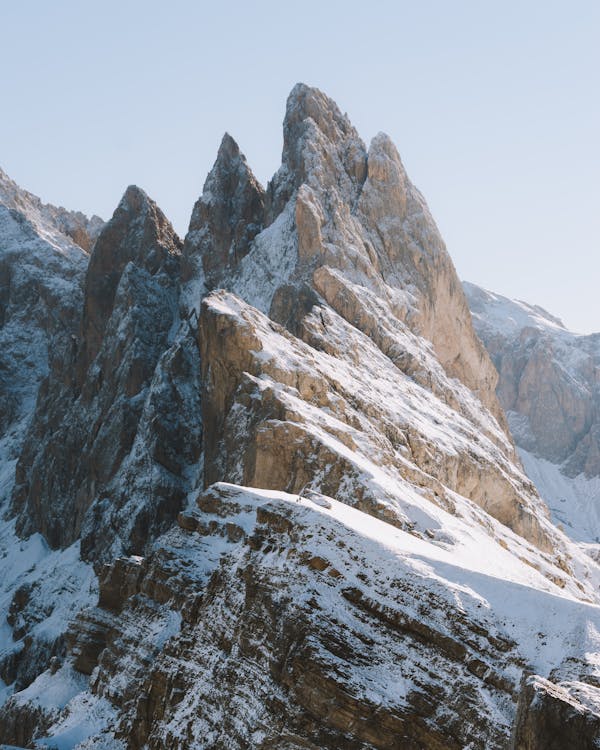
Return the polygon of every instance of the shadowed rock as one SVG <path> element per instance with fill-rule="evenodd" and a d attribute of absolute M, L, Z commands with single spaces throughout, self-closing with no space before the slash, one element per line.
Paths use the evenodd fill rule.
<path fill-rule="evenodd" d="M 227 132 L 222 140 L 215 163 L 206 180 L 201 198 L 195 204 L 184 246 L 184 264 L 182 276 L 184 282 L 193 277 L 195 273 L 202 273 L 207 290 L 219 287 L 228 280 L 250 248 L 251 242 L 264 227 L 264 190 L 253 175 L 233 138 Z"/>
<path fill-rule="evenodd" d="M 84 538 L 83 552 L 89 557 L 99 556 L 114 544 L 141 549 L 152 532 L 177 514 L 182 495 L 181 476 L 172 473 L 181 470 L 181 463 L 154 466 L 157 455 L 165 456 L 171 449 L 155 450 L 156 434 L 177 439 L 177 431 L 167 425 L 172 416 L 172 408 L 163 403 L 157 412 L 158 393 L 178 393 L 168 386 L 189 355 L 162 357 L 171 344 L 172 327 L 177 320 L 178 279 L 181 243 L 159 208 L 139 188 L 130 187 L 95 244 L 86 276 L 84 306 L 79 338 L 73 340 L 69 355 L 77 376 L 72 380 L 64 362 L 55 367 L 40 394 L 36 413 L 17 467 L 13 506 L 19 513 L 19 533 L 42 532 L 52 547 L 66 547 L 78 538 L 90 506 L 94 505 Z M 135 498 L 135 507 L 126 512 L 122 521 L 114 521 L 123 507 Z M 146 487 L 144 500 L 133 477 L 141 473 Z M 193 388 L 195 364 L 183 369 L 190 381 L 186 388 Z M 108 523 L 118 526 L 118 533 L 108 532 Z M 181 453 L 183 463 L 191 456 Z M 182 353 L 188 346 L 178 343 Z"/>

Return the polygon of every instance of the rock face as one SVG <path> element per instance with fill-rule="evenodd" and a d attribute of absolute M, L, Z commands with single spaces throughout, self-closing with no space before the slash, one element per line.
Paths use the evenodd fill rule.
<path fill-rule="evenodd" d="M 549 620 L 547 611 L 557 589 L 520 591 L 538 575 L 525 563 L 512 568 L 513 583 L 496 577 L 506 553 L 501 544 L 488 540 L 488 564 L 477 574 L 447 564 L 445 552 L 407 533 L 315 492 L 301 497 L 219 483 L 201 494 L 147 559 L 127 558 L 105 568 L 101 574 L 99 606 L 81 613 L 69 632 L 70 655 L 76 668 L 91 674 L 88 711 L 108 701 L 113 707 L 107 724 L 88 741 L 92 747 L 161 748 L 353 748 L 506 748 L 519 690 L 520 675 L 539 645 L 527 642 L 526 631 L 539 628 L 568 664 L 575 663 L 573 607 L 564 599 Z M 58 737 L 73 720 L 73 712 L 51 728 Z M 585 616 L 598 619 L 596 607 L 590 606 Z M 482 531 L 474 550 L 487 535 Z"/>
<path fill-rule="evenodd" d="M 236 143 L 228 133 L 224 135 L 215 164 L 205 183 L 203 194 L 194 207 L 184 248 L 184 257 L 187 262 L 184 266 L 183 277 L 186 281 L 195 278 L 203 280 L 208 288 L 219 287 L 232 274 L 249 250 L 252 240 L 263 228 L 265 220 L 265 191 L 254 177 Z"/>
<path fill-rule="evenodd" d="M 477 331 L 490 353 L 500 375 L 497 391 L 501 403 L 507 413 L 516 442 L 523 452 L 524 465 L 549 504 L 557 521 L 572 529 L 575 537 L 584 541 L 599 541 L 600 525 L 596 508 L 600 492 L 600 334 L 578 335 L 567 330 L 559 320 L 540 308 L 497 295 L 470 284 L 464 284 Z"/>
<path fill-rule="evenodd" d="M 511 744 L 511 750 L 561 750 L 565 748 L 576 747 L 582 750 L 596 750 L 600 734 L 600 707 L 598 689 L 584 684 L 574 684 L 558 685 L 537 676 L 532 676 L 525 681 L 520 695 L 517 720 Z"/>
<path fill-rule="evenodd" d="M 367 149 L 346 116 L 320 91 L 298 84 L 287 99 L 282 166 L 263 191 L 232 138 L 225 135 L 182 244 L 156 205 L 139 188 L 131 188 L 97 238 L 79 280 L 69 320 L 34 403 L 22 412 L 28 435 L 3 474 L 13 502 L 0 539 L 12 566 L 0 588 L 8 619 L 0 634 L 0 696 L 8 698 L 0 715 L 0 742 L 44 742 L 81 749 L 289 748 L 293 749 L 506 748 L 519 702 L 529 705 L 521 677 L 534 671 L 553 681 L 595 685 L 600 679 L 599 564 L 552 525 L 535 487 L 522 471 L 496 395 L 497 373 L 474 332 L 460 283 L 424 200 L 407 177 L 394 145 L 382 134 Z"/>
<path fill-rule="evenodd" d="M 49 666 L 51 660 L 64 653 L 65 645 L 58 622 L 70 619 L 86 599 L 90 602 L 94 597 L 91 571 L 80 561 L 77 548 L 50 556 L 42 538 L 37 535 L 26 541 L 16 539 L 14 533 L 15 519 L 5 521 L 14 482 L 15 465 L 22 452 L 40 386 L 53 368 L 63 368 L 78 328 L 82 304 L 87 255 L 65 231 L 65 223 L 78 228 L 82 244 L 89 246 L 103 222 L 42 204 L 40 200 L 19 188 L 0 169 L 0 549 L 2 633 L 0 637 L 0 688 L 11 684 L 10 690 L 22 690 Z M 0 717 L 0 726 L 7 727 L 4 740 L 18 744 L 27 744 L 35 727 L 47 726 L 45 710 L 29 706 L 15 707 Z"/>
<path fill-rule="evenodd" d="M 559 320 L 540 308 L 509 300 L 469 284 L 465 284 L 478 333 L 489 350 L 500 375 L 498 395 L 503 406 L 517 426 L 514 433 L 521 446 L 554 463 L 561 463 L 566 474 L 573 476 L 583 473 L 589 476 L 600 476 L 600 435 L 598 421 L 600 398 L 600 333 L 584 336 L 570 333 Z"/>
<path fill-rule="evenodd" d="M 73 243 L 89 253 L 104 224 L 103 220 L 97 216 L 89 218 L 80 212 L 69 211 L 63 208 L 43 203 L 38 197 L 20 187 L 0 168 L 0 202 L 4 207 L 25 217 L 39 235 L 48 242 L 61 246 L 65 246 L 65 237 Z M 6 242 L 9 237 L 3 232 L 3 238 Z"/>
<path fill-rule="evenodd" d="M 406 415 L 395 420 L 390 450 L 415 453 L 414 471 L 434 476 L 420 480 L 436 493 L 439 481 L 476 502 L 540 546 L 549 549 L 540 502 L 528 500 L 531 484 L 514 493 L 522 477 L 507 478 L 514 468 L 514 449 L 501 428 L 505 425 L 494 394 L 497 374 L 471 327 L 466 302 L 449 257 L 422 197 L 409 182 L 394 146 L 385 135 L 376 136 L 368 153 L 348 118 L 321 92 L 298 84 L 287 99 L 282 166 L 268 186 L 265 203 L 265 228 L 234 268 L 228 265 L 218 282 L 281 323 L 307 344 L 294 359 L 314 361 L 319 351 L 345 361 L 341 368 L 363 365 L 369 371 L 369 358 L 378 358 L 380 368 L 398 381 L 398 390 L 381 388 L 379 404 L 392 411 L 395 398 L 406 399 L 401 384 L 405 375 L 437 398 L 435 409 L 451 407 L 445 421 L 465 419 L 497 447 L 490 452 L 504 464 L 482 472 L 479 458 L 472 470 L 466 467 L 464 451 L 458 462 L 441 460 L 439 440 L 430 440 L 425 430 L 408 431 Z M 252 343 L 254 323 L 244 323 L 237 340 L 238 322 L 209 323 L 200 333 L 203 356 L 206 430 L 205 486 L 218 479 L 232 480 L 231 468 L 242 461 L 233 443 L 241 444 L 238 424 L 224 448 L 214 410 L 225 420 L 245 371 L 260 375 L 266 364 L 251 365 L 252 352 L 262 350 L 264 343 Z M 245 164 L 226 138 L 207 184 L 208 198 L 201 198 L 194 210 L 192 238 L 185 241 L 188 263 L 197 254 L 204 264 L 212 262 L 215 246 L 205 242 L 213 226 L 221 226 L 223 205 L 235 205 L 235 226 L 249 211 L 248 185 L 255 185 Z M 308 437 L 303 455 L 293 451 L 299 471 L 281 461 L 281 443 L 290 445 L 290 428 L 270 432 L 262 424 L 258 428 L 262 449 L 254 445 L 246 454 L 264 462 L 265 470 L 253 477 L 246 469 L 245 483 L 293 491 L 322 474 L 322 465 L 332 459 L 339 486 L 360 470 L 344 460 L 329 448 L 311 466 L 314 438 Z M 312 390 L 326 394 L 331 386 L 320 373 L 312 373 Z M 334 405 L 309 390 L 300 397 L 337 412 Z M 364 381 L 353 390 L 363 394 L 374 373 L 364 372 Z M 388 458 L 401 464 L 400 477 L 410 462 L 405 455 Z M 315 488 L 336 495 L 338 487 L 315 482 Z M 223 471 L 217 470 L 212 456 L 229 463 Z M 379 449 L 391 437 L 384 434 L 375 441 Z M 235 414 L 248 420 L 247 409 L 235 408 Z M 293 427 L 297 442 L 305 428 Z M 302 423 L 305 417 L 297 415 L 292 421 Z M 233 340 L 227 348 L 225 331 Z M 343 388 L 338 375 L 335 389 Z"/>
<path fill-rule="evenodd" d="M 89 222 L 82 214 L 74 214 L 42 204 L 37 198 L 19 188 L 0 169 L 0 453 L 3 463 L 16 460 L 22 447 L 23 438 L 41 380 L 45 377 L 54 360 L 60 360 L 71 336 L 76 331 L 82 298 L 81 288 L 87 261 L 86 253 L 63 232 L 65 223 L 78 227 L 78 233 L 85 236 L 82 244 L 89 246 L 102 223 L 97 217 Z M 9 487 L 0 479 L 0 503 L 5 502 Z"/>
<path fill-rule="evenodd" d="M 403 374 L 372 342 L 329 308 L 317 306 L 303 320 L 306 344 L 233 296 L 215 292 L 203 302 L 200 327 L 205 435 L 204 475 L 206 485 L 225 479 L 252 486 L 298 492 L 306 485 L 403 525 L 415 526 L 406 500 L 415 490 L 440 507 L 457 509 L 456 494 L 462 494 L 542 548 L 551 551 L 553 533 L 536 502 L 534 488 L 477 425 L 475 429 L 455 411 Z M 429 359 L 431 378 L 438 376 L 441 387 L 453 387 L 433 358 Z M 464 391 L 454 384 L 453 397 L 465 400 L 465 411 L 471 406 Z M 399 330 L 395 343 L 415 346 L 415 341 Z M 500 442 L 503 435 L 496 425 L 495 439 Z"/>
<path fill-rule="evenodd" d="M 347 117 L 341 113 L 336 104 L 319 91 L 299 83 L 290 94 L 285 114 L 282 165 L 267 188 L 264 223 L 269 227 L 257 236 L 249 253 L 237 251 L 236 258 L 244 255 L 235 274 L 228 265 L 220 277 L 210 276 L 206 290 L 222 285 L 276 319 L 286 315 L 294 297 L 305 283 L 343 317 L 369 336 L 378 337 L 373 317 L 382 318 L 391 326 L 402 323 L 433 344 L 436 355 L 450 377 L 459 378 L 501 422 L 502 418 L 494 393 L 497 376 L 487 355 L 473 331 L 461 286 L 434 222 L 420 193 L 410 183 L 395 147 L 384 133 L 375 138 L 368 151 Z M 207 183 L 208 192 L 196 205 L 186 246 L 188 258 L 198 254 L 207 268 L 219 254 L 209 242 L 195 239 L 213 235 L 212 227 L 222 225 L 223 205 L 235 206 L 232 225 L 238 226 L 239 217 L 245 217 L 250 235 L 260 223 L 260 193 L 239 154 L 226 137 Z M 231 241 L 229 232 L 217 240 L 225 248 Z M 356 286 L 365 291 L 357 305 Z"/>
<path fill-rule="evenodd" d="M 18 532 L 26 534 L 39 530 L 53 547 L 65 547 L 82 536 L 82 553 L 91 560 L 120 545 L 131 552 L 141 552 L 147 539 L 175 518 L 185 493 L 184 470 L 199 458 L 200 438 L 196 351 L 183 325 L 179 331 L 178 295 L 181 243 L 156 205 L 139 188 L 129 188 L 112 218 L 99 235 L 90 258 L 84 288 L 83 312 L 78 336 L 74 337 L 68 359 L 55 369 L 42 389 L 27 440 L 17 466 L 13 505 L 19 514 Z M 173 402 L 185 404 L 180 410 Z"/>

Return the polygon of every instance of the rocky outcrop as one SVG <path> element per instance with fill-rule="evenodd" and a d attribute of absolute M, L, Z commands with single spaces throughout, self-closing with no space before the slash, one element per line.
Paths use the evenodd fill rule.
<path fill-rule="evenodd" d="M 477 331 L 488 349 L 499 372 L 498 395 L 502 405 L 509 415 L 517 443 L 526 450 L 561 466 L 564 473 L 572 477 L 582 473 L 589 477 L 600 475 L 600 333 L 584 336 L 572 333 L 557 319 L 539 307 L 511 300 L 469 284 L 465 285 Z"/>
<path fill-rule="evenodd" d="M 63 232 L 63 223 L 59 221 L 61 209 L 45 206 L 34 196 L 20 189 L 0 169 L 0 463 L 13 465 L 19 455 L 40 384 L 54 363 L 61 362 L 77 329 L 82 301 L 82 286 L 87 260 L 86 253 Z M 77 220 L 91 243 L 101 220 L 89 222 L 82 214 L 69 215 L 73 221 Z M 0 479 L 0 507 L 5 506 L 12 486 L 11 477 Z"/>
<path fill-rule="evenodd" d="M 515 612 L 501 603 L 519 595 L 519 585 L 486 577 L 470 579 L 473 588 L 457 602 L 454 575 L 465 576 L 429 556 L 425 542 L 407 554 L 408 533 L 390 530 L 389 525 L 315 492 L 299 497 L 219 483 L 201 494 L 147 559 L 123 558 L 102 571 L 99 606 L 80 615 L 69 636 L 72 657 L 91 677 L 88 705 L 107 700 L 113 708 L 110 719 L 89 742 L 93 746 L 116 741 L 124 748 L 257 747 L 379 749 L 406 748 L 505 748 L 510 734 L 521 674 L 532 652 L 525 633 L 543 626 L 546 638 L 572 639 L 568 618 L 549 627 L 541 605 Z M 53 732 L 76 719 L 72 711 L 59 718 Z M 432 577 L 423 560 L 434 566 L 440 578 Z M 573 659 L 573 648 L 565 645 L 564 660 Z M 490 596 L 497 586 L 505 587 L 499 597 Z M 502 547 L 490 541 L 488 555 Z"/>
<path fill-rule="evenodd" d="M 231 139 L 226 135 L 203 195 L 195 206 L 186 246 L 187 257 L 200 256 L 208 281 L 206 289 L 223 286 L 278 320 L 289 318 L 281 308 L 283 298 L 288 306 L 302 288 L 311 288 L 352 324 L 361 327 L 375 299 L 377 318 L 408 325 L 411 331 L 431 342 L 438 358 L 450 377 L 456 377 L 474 392 L 502 425 L 504 418 L 494 395 L 497 376 L 488 356 L 473 331 L 462 289 L 442 240 L 423 198 L 410 182 L 396 150 L 388 137 L 380 133 L 373 141 L 368 151 L 346 115 L 342 114 L 336 104 L 318 90 L 299 83 L 291 92 L 286 109 L 282 165 L 267 188 L 262 213 L 263 194 Z M 351 305 L 357 287 L 365 298 Z M 369 335 L 377 335 L 371 324 L 360 329 Z M 223 221 L 224 206 L 229 208 L 228 219 Z M 217 258 L 222 272 L 212 270 Z M 256 234 L 263 222 L 267 228 Z"/>
<path fill-rule="evenodd" d="M 73 339 L 77 334 L 82 304 L 87 255 L 77 243 L 89 248 L 103 222 L 42 204 L 38 198 L 20 188 L 0 170 L 0 554 L 2 575 L 0 582 L 0 611 L 2 615 L 0 642 L 0 683 L 6 697 L 25 688 L 57 658 L 64 654 L 66 621 L 89 595 L 85 588 L 75 605 L 73 592 L 88 582 L 83 566 L 74 559 L 70 551 L 52 563 L 40 538 L 22 541 L 14 537 L 14 520 L 5 522 L 14 483 L 15 466 L 21 454 L 37 399 L 50 370 L 63 368 L 70 355 Z M 34 734 L 49 724 L 52 713 L 15 700 L 2 710 L 0 717 L 4 741 L 25 746 Z M 61 620 L 65 620 L 62 627 L 50 624 Z"/>
<path fill-rule="evenodd" d="M 314 346 L 304 343 L 232 295 L 218 292 L 204 299 L 199 330 L 203 373 L 203 419 L 205 431 L 204 485 L 225 479 L 247 485 L 298 493 L 306 485 L 399 524 L 410 523 L 401 487 L 410 484 L 439 507 L 456 509 L 455 492 L 468 498 L 544 550 L 553 550 L 553 532 L 540 508 L 533 487 L 510 461 L 509 445 L 504 456 L 460 415 L 405 375 L 366 337 L 327 307 L 316 306 L 304 320 L 305 334 Z M 502 434 L 497 426 L 496 440 L 500 442 Z M 426 414 L 436 414 L 430 422 Z M 437 364 L 440 379 L 444 373 Z"/>
<path fill-rule="evenodd" d="M 221 143 L 215 163 L 205 183 L 202 195 L 194 207 L 184 245 L 184 265 L 182 275 L 184 282 L 197 277 L 210 290 L 224 285 L 237 268 L 241 260 L 248 252 L 254 238 L 263 228 L 265 222 L 264 191 L 252 173 L 233 138 L 226 132 Z"/>
<path fill-rule="evenodd" d="M 82 553 L 93 559 L 115 544 L 139 552 L 149 537 L 175 517 L 185 491 L 182 473 L 189 463 L 197 460 L 199 436 L 196 374 L 198 369 L 193 341 L 184 325 L 178 337 L 178 279 L 181 244 L 163 214 L 140 189 L 129 188 L 110 222 L 105 226 L 94 247 L 86 277 L 80 334 L 72 340 L 66 362 L 58 363 L 42 390 L 28 438 L 17 467 L 13 506 L 19 513 L 20 534 L 40 530 L 52 546 L 67 546 L 83 534 Z M 179 452 L 186 418 L 190 427 L 188 447 Z M 173 402 L 186 404 L 174 413 Z M 115 521 L 121 512 L 125 515 L 121 522 Z M 119 530 L 103 534 L 102 528 Z"/>
<path fill-rule="evenodd" d="M 563 750 L 567 748 L 577 748 L 583 750 L 596 750 L 600 737 L 600 704 L 598 688 L 581 683 L 559 685 L 535 675 L 524 679 L 519 698 L 517 717 L 511 743 L 511 750 Z"/>
<path fill-rule="evenodd" d="M 22 703 L 14 699 L 9 699 L 0 709 L 0 739 L 4 744 L 0 747 L 21 748 L 32 747 L 33 740 L 43 736 L 52 724 L 56 717 L 53 713 L 45 710 L 39 706 L 32 706 L 29 702 Z"/>
<path fill-rule="evenodd" d="M 574 540 L 585 543 L 589 554 L 596 555 L 600 538 L 600 517 L 597 510 L 600 491 L 600 334 L 578 335 L 567 330 L 559 320 L 541 308 L 503 297 L 470 284 L 465 284 L 475 324 L 499 371 L 498 396 L 505 409 L 526 471 L 549 506 L 553 518 Z"/>
<path fill-rule="evenodd" d="M 126 268 L 129 274 L 144 272 L 150 277 L 155 277 L 165 285 L 168 280 L 176 280 L 179 272 L 180 241 L 163 213 L 138 187 L 130 186 L 125 193 L 111 220 L 104 228 L 97 241 L 87 269 L 85 285 L 85 295 L 80 338 L 81 342 L 78 366 L 78 386 L 81 387 L 90 365 L 97 355 L 105 336 L 105 330 L 116 306 L 115 299 Z"/>
<path fill-rule="evenodd" d="M 104 224 L 103 220 L 97 216 L 89 218 L 79 211 L 69 211 L 64 208 L 42 203 L 38 197 L 19 187 L 0 167 L 0 203 L 7 208 L 27 218 L 32 225 L 36 233 L 43 239 L 58 247 L 64 247 L 66 237 L 86 252 L 89 253 Z M 4 242 L 8 239 L 4 234 Z"/>
<path fill-rule="evenodd" d="M 286 109 L 282 166 L 268 187 L 270 222 L 281 226 L 269 228 L 267 236 L 259 236 L 238 280 L 228 287 L 267 312 L 279 281 L 275 276 L 272 291 L 256 301 L 246 290 L 253 265 L 268 268 L 261 256 L 271 254 L 271 263 L 290 264 L 289 280 L 307 282 L 352 324 L 361 327 L 366 299 L 348 309 L 357 287 L 367 297 L 377 299 L 377 316 L 384 320 L 405 322 L 411 331 L 431 342 L 439 360 L 450 376 L 460 378 L 499 419 L 503 420 L 494 395 L 496 373 L 471 327 L 464 297 L 449 256 L 423 198 L 409 181 L 395 146 L 383 133 L 374 138 L 368 151 L 348 119 L 331 100 L 317 90 L 300 84 L 291 92 Z M 271 249 L 276 242 L 285 249 L 285 257 L 278 259 Z M 285 217 L 293 218 L 291 233 Z M 360 330 L 372 335 L 372 325 Z"/>

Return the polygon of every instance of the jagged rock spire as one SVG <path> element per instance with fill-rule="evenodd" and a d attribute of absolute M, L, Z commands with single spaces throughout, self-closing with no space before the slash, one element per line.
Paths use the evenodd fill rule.
<path fill-rule="evenodd" d="M 164 445 L 177 430 L 165 427 L 173 408 L 167 408 L 164 415 L 156 417 L 156 408 L 148 401 L 153 379 L 163 382 L 161 397 L 169 399 L 169 364 L 158 362 L 168 347 L 171 330 L 177 319 L 181 242 L 161 210 L 139 187 L 130 186 L 95 244 L 89 262 L 84 287 L 83 315 L 78 336 L 69 337 L 69 355 L 50 373 L 45 399 L 34 418 L 35 429 L 31 432 L 17 468 L 13 507 L 28 509 L 19 518 L 19 532 L 41 531 L 52 547 L 66 546 L 82 535 L 82 553 L 90 556 L 104 552 L 113 544 L 124 543 L 143 545 L 148 528 L 175 511 L 181 491 L 176 479 L 158 496 L 154 489 L 125 514 L 129 522 L 120 528 L 122 535 L 98 535 L 98 529 L 107 527 L 103 520 L 129 501 L 135 481 L 123 478 L 129 454 L 133 450 L 132 461 L 139 458 L 133 449 L 138 430 L 144 434 L 146 452 L 152 450 L 158 432 Z M 88 510 L 91 514 L 92 532 L 84 531 Z"/>
<path fill-rule="evenodd" d="M 98 352 L 106 324 L 111 313 L 116 292 L 123 271 L 128 263 L 132 261 L 152 275 L 164 270 L 171 275 L 175 275 L 181 252 L 181 242 L 168 220 L 153 200 L 139 187 L 132 185 L 127 188 L 111 219 L 104 227 L 97 240 L 90 258 L 85 283 L 85 299 L 81 331 L 82 351 L 78 366 L 79 380 L 83 379 L 87 368 Z"/>
<path fill-rule="evenodd" d="M 355 192 L 362 184 L 366 176 L 366 151 L 364 143 L 346 115 L 342 113 L 335 102 L 318 89 L 299 82 L 293 88 L 287 100 L 283 129 L 284 141 L 282 157 L 282 166 L 270 185 L 270 190 L 274 211 L 278 213 L 294 191 L 305 181 L 315 188 L 337 186 L 343 192 Z"/>
<path fill-rule="evenodd" d="M 183 272 L 184 282 L 193 275 L 195 267 L 201 265 L 207 289 L 222 285 L 223 279 L 231 274 L 248 251 L 252 241 L 264 227 L 264 190 L 251 171 L 236 141 L 226 132 L 221 142 L 215 163 L 205 182 L 202 197 L 195 203 L 184 247 L 185 262 Z"/>

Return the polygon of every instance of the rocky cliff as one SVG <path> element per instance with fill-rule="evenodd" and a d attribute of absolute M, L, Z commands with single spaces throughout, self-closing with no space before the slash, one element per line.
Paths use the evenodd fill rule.
<path fill-rule="evenodd" d="M 23 534 L 40 531 L 52 547 L 66 547 L 81 536 L 83 556 L 92 560 L 124 545 L 132 552 L 141 552 L 147 540 L 175 518 L 185 492 L 185 469 L 198 459 L 200 437 L 196 345 L 186 337 L 186 324 L 180 325 L 178 303 L 181 244 L 162 212 L 140 189 L 130 187 L 98 238 L 91 253 L 84 284 L 81 318 L 67 357 L 51 372 L 40 394 L 31 426 L 16 469 L 13 508 L 20 517 L 16 528 Z"/>
<path fill-rule="evenodd" d="M 8 514 L 2 540 L 12 567 L 0 590 L 8 612 L 0 648 L 4 706 L 0 711 L 0 741 L 25 746 L 39 741 L 67 748 L 504 748 L 512 736 L 539 736 L 525 677 L 535 672 L 569 697 L 575 682 L 594 696 L 597 687 L 599 565 L 553 525 L 534 485 L 523 472 L 495 392 L 498 374 L 473 329 L 462 287 L 424 200 L 407 175 L 388 136 L 378 135 L 367 149 L 347 117 L 321 91 L 298 84 L 286 103 L 282 165 L 265 190 L 257 181 L 232 137 L 225 135 L 182 244 L 153 200 L 131 187 L 83 260 L 69 300 L 69 326 L 50 338 L 55 355 L 35 382 L 23 417 L 27 432 L 4 471 Z"/>
<path fill-rule="evenodd" d="M 55 358 L 60 360 L 63 346 L 76 329 L 81 307 L 81 289 L 87 263 L 87 252 L 103 224 L 98 217 L 88 220 L 85 216 L 41 203 L 36 197 L 21 189 L 0 169 L 0 434 L 4 461 L 14 460 L 20 453 L 25 425 L 32 411 L 40 381 L 45 377 Z"/>
<path fill-rule="evenodd" d="M 464 284 L 477 331 L 490 353 L 499 373 L 497 395 L 506 412 L 526 469 L 551 507 L 556 521 L 562 523 L 574 538 L 590 543 L 600 541 L 600 520 L 598 502 L 600 495 L 600 334 L 578 335 L 566 329 L 560 320 L 539 307 L 508 299 L 470 284 Z"/>

